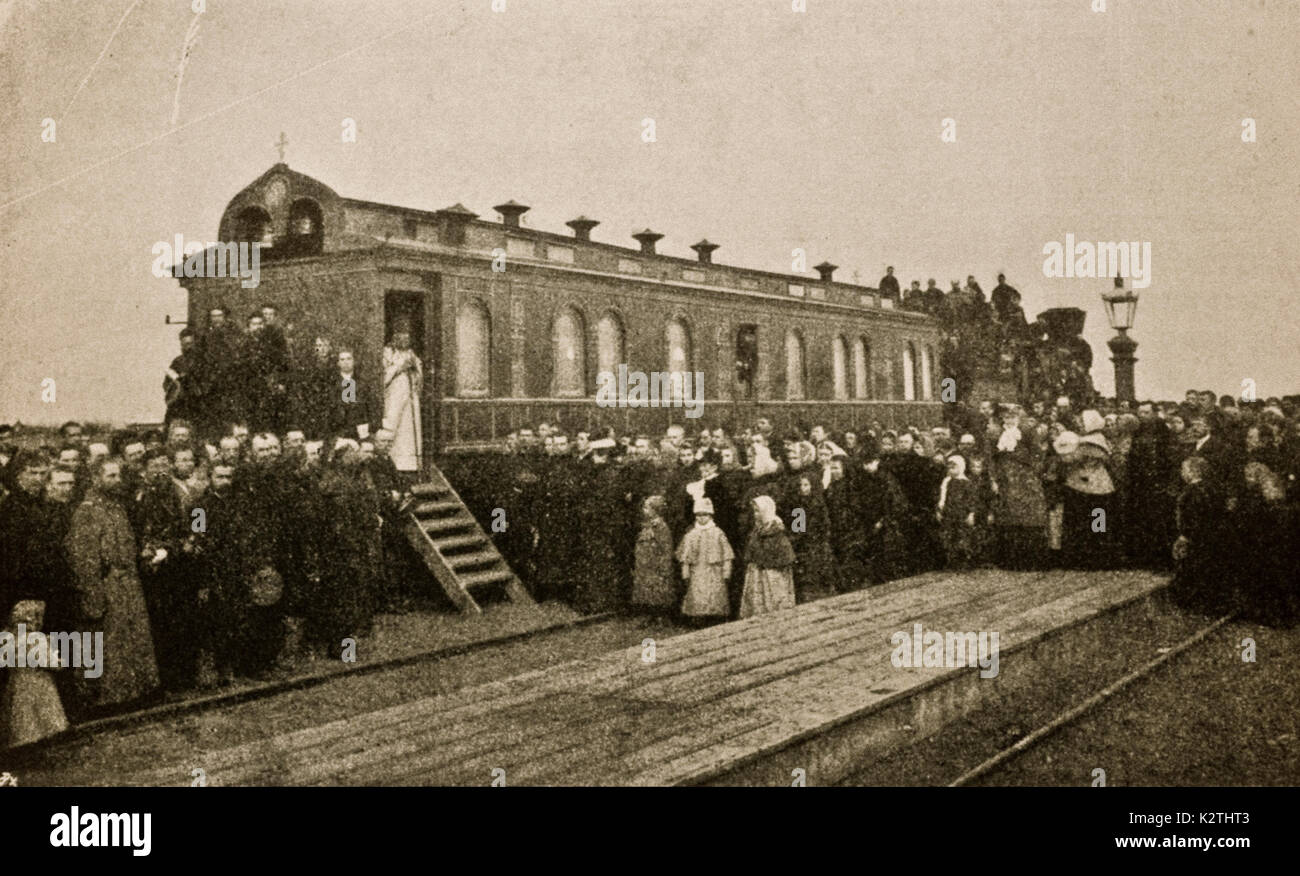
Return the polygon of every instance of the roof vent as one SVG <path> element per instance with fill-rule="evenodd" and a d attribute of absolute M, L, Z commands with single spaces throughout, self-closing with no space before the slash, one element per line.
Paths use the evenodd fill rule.
<path fill-rule="evenodd" d="M 504 225 L 509 228 L 516 228 L 520 227 L 520 217 L 525 213 L 529 211 L 530 207 L 523 205 L 512 200 L 502 204 L 496 205 L 493 209 L 500 213 L 502 217 Z"/>
<path fill-rule="evenodd" d="M 590 241 L 591 232 L 596 226 L 600 224 L 597 220 L 590 219 L 584 216 L 579 217 L 566 223 L 573 231 L 576 239 L 584 241 Z"/>
<path fill-rule="evenodd" d="M 640 244 L 642 253 L 647 254 L 656 254 L 655 246 L 657 241 L 665 236 L 647 229 L 646 229 L 633 235 L 634 239 L 638 240 Z"/>
<path fill-rule="evenodd" d="M 712 254 L 720 245 L 708 241 L 706 237 L 690 247 L 697 253 L 699 262 L 705 264 L 712 264 Z"/>

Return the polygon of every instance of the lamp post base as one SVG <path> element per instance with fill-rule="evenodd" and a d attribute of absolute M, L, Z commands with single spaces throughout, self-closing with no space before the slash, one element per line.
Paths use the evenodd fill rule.
<path fill-rule="evenodd" d="M 1136 358 L 1134 354 L 1139 344 L 1127 336 L 1126 332 L 1122 330 L 1107 343 L 1111 351 L 1115 377 L 1115 396 L 1118 401 L 1136 402 L 1134 377 Z"/>

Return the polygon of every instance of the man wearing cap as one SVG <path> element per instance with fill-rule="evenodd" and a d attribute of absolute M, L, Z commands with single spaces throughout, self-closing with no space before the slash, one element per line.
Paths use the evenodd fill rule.
<path fill-rule="evenodd" d="M 158 672 L 149 617 L 136 567 L 137 545 L 125 513 L 121 462 L 112 458 L 99 459 L 92 468 L 92 483 L 83 502 L 75 509 L 69 527 L 66 546 L 76 592 L 74 618 L 69 629 L 103 631 L 102 675 L 92 680 L 76 673 L 73 680 L 85 692 L 80 699 L 92 708 L 108 708 L 143 699 L 158 688 Z"/>
<path fill-rule="evenodd" d="M 628 497 L 627 477 L 624 470 L 609 463 L 615 442 L 608 437 L 592 442 L 591 464 L 584 487 L 584 499 L 573 513 L 562 512 L 566 519 L 560 526 L 576 526 L 577 544 L 575 554 L 570 558 L 575 583 L 574 602 L 580 610 L 593 613 L 616 610 L 626 604 L 636 530 Z"/>
<path fill-rule="evenodd" d="M 157 660 L 163 688 L 169 691 L 180 691 L 192 682 L 195 657 L 193 619 L 197 597 L 187 562 L 183 563 L 182 544 L 189 534 L 189 522 L 184 515 L 180 494 L 172 478 L 171 462 L 165 449 L 158 448 L 146 452 L 143 482 L 135 499 L 140 575 L 152 625 Z"/>

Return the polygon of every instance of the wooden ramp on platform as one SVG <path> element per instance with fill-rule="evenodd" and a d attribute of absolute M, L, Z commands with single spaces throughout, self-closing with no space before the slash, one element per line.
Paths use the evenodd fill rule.
<path fill-rule="evenodd" d="M 410 488 L 415 500 L 408 506 L 404 523 L 407 539 L 420 555 L 454 605 L 464 614 L 480 614 L 482 610 L 472 595 L 475 590 L 502 589 L 516 603 L 532 605 L 532 598 L 440 470 L 430 464 L 426 481 Z"/>
<path fill-rule="evenodd" d="M 1016 682 L 1086 662 L 1090 649 L 1106 647 L 1106 626 L 1123 612 L 1142 611 L 1144 598 L 1167 582 L 1162 576 L 1140 571 L 935 573 L 762 616 L 641 644 L 593 659 L 576 661 L 191 758 L 183 771 L 172 764 L 114 780 L 126 784 L 183 783 L 193 767 L 203 767 L 211 785 L 489 785 L 500 768 L 508 785 L 790 784 L 793 769 L 805 770 L 807 784 L 831 784 L 923 733 L 930 733 Z M 915 623 L 927 631 L 999 633 L 999 676 L 983 679 L 975 668 L 898 668 L 891 662 L 894 632 L 913 633 Z"/>

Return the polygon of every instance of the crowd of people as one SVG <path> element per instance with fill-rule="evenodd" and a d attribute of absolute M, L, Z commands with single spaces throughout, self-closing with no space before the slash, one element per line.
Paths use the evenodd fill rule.
<path fill-rule="evenodd" d="M 1262 624 L 1293 624 L 1298 614 L 1293 577 L 1300 519 L 1300 399 L 1242 403 L 1191 390 L 1182 403 L 1101 404 L 949 405 L 944 427 L 889 429 L 878 423 L 835 434 L 814 422 L 779 435 L 768 418 L 737 430 L 715 425 L 694 435 L 674 424 L 662 436 L 573 433 L 548 424 L 512 433 L 504 452 L 445 457 L 440 464 L 535 598 L 566 601 L 583 612 L 644 611 L 699 625 L 749 616 L 935 569 L 1141 566 L 1175 571 L 1170 593 L 1183 605 L 1199 612 L 1239 611 Z M 401 533 L 410 479 L 397 467 L 391 428 L 311 439 L 296 426 L 279 435 L 237 424 L 208 441 L 188 421 L 174 417 L 165 430 L 117 431 L 101 442 L 73 421 L 60 428 L 58 443 L 36 446 L 0 432 L 0 614 L 7 630 L 103 631 L 102 675 L 9 666 L 1 672 L 0 740 L 18 745 L 82 720 L 192 690 L 270 674 L 278 665 L 338 655 L 344 640 L 366 635 L 376 612 L 407 607 L 424 574 Z"/>
<path fill-rule="evenodd" d="M 767 604 L 802 602 L 938 568 L 1142 567 L 1176 571 L 1172 593 L 1189 608 L 1211 611 L 1238 609 L 1266 623 L 1292 623 L 1296 596 L 1285 572 L 1295 556 L 1300 457 L 1300 405 L 1294 399 L 1239 404 L 1231 397 L 1190 390 L 1182 403 L 1105 404 L 1083 410 L 1066 398 L 1029 405 L 950 405 L 948 424 L 930 429 L 870 427 L 835 435 L 816 423 L 778 435 L 766 418 L 734 434 L 718 426 L 693 435 L 674 425 L 662 436 L 569 434 L 547 423 L 511 434 L 507 456 L 473 460 L 473 475 L 452 478 L 481 519 L 501 508 L 510 526 L 496 537 L 506 559 L 539 597 L 566 599 L 587 612 L 640 608 L 703 622 L 746 616 Z M 789 588 L 772 586 L 770 568 L 788 576 Z"/>
<path fill-rule="evenodd" d="M 957 386 L 970 386 L 977 376 L 996 376 L 1017 385 L 1016 396 L 1029 397 L 1066 395 L 1077 400 L 1095 396 L 1089 370 L 1092 365 L 1092 350 L 1079 335 L 1085 314 L 1078 310 L 1073 325 L 1061 310 L 1041 312 L 1033 322 L 1026 318 L 1020 292 L 1008 283 L 1005 274 L 997 274 L 997 283 L 987 295 L 973 274 L 967 277 L 964 285 L 953 279 L 949 290 L 940 289 L 933 277 L 922 290 L 920 280 L 912 280 L 909 289 L 901 290 L 890 266 L 878 285 L 882 294 L 895 300 L 899 308 L 931 315 L 940 329 L 941 343 L 940 354 L 945 376 L 952 378 Z"/>
<path fill-rule="evenodd" d="M 238 424 L 253 433 L 268 432 L 279 435 L 298 430 L 309 440 L 330 441 L 333 437 L 364 438 L 380 423 L 394 433 L 391 454 L 399 470 L 412 473 L 420 468 L 421 442 L 420 393 L 425 378 L 420 358 L 412 351 L 410 327 L 405 323 L 395 324 L 382 356 L 383 374 L 375 381 L 359 372 L 352 348 L 335 349 L 329 337 L 315 336 L 308 351 L 288 335 L 275 306 L 268 303 L 248 315 L 242 331 L 231 322 L 223 305 L 208 310 L 204 332 L 198 334 L 189 326 L 179 333 L 181 352 L 171 363 L 163 382 L 167 423 L 183 419 L 200 437 L 215 440 Z"/>
<path fill-rule="evenodd" d="M 58 690 L 51 691 L 39 668 L 0 670 L 4 708 L 0 710 L 0 744 L 20 744 L 58 731 L 66 720 L 81 721 L 192 691 L 267 676 L 289 663 L 340 656 L 344 641 L 368 634 L 376 611 L 398 609 L 410 599 L 410 555 L 395 548 L 407 483 L 392 458 L 393 433 L 380 428 L 367 440 L 337 437 L 328 448 L 295 429 L 282 437 L 237 426 L 213 444 L 196 439 L 190 423 L 174 419 L 166 431 L 118 432 L 105 442 L 93 441 L 79 422 L 63 424 L 59 446 L 3 447 L 3 497 L 0 501 L 0 606 L 8 631 L 99 631 L 103 637 L 102 673 L 93 678 L 73 667 L 52 674 Z"/>

